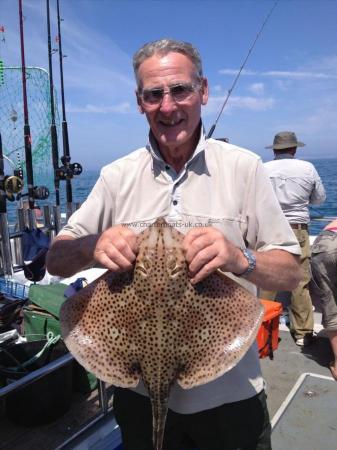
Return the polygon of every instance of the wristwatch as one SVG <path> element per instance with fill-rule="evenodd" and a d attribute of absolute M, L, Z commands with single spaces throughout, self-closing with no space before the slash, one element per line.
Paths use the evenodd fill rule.
<path fill-rule="evenodd" d="M 240 249 L 245 257 L 247 258 L 248 263 L 248 267 L 243 273 L 239 274 L 234 273 L 234 275 L 238 277 L 247 278 L 248 275 L 253 272 L 253 271 L 256 267 L 256 258 L 251 250 L 247 249 L 241 249 L 240 247 Z"/>

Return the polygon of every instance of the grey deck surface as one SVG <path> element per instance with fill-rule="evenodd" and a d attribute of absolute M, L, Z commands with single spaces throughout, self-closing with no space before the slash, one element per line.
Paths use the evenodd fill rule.
<path fill-rule="evenodd" d="M 300 381 L 299 389 L 289 401 L 283 413 L 273 429 L 273 450 L 295 449 L 298 450 L 335 450 L 337 446 L 337 383 L 332 379 L 325 379 L 309 374 Z"/>
<path fill-rule="evenodd" d="M 121 434 L 117 424 L 112 414 L 109 415 L 101 419 L 98 423 L 76 438 L 67 445 L 63 445 L 55 450 L 112 450 L 117 449 L 119 450 L 121 441 Z"/>
<path fill-rule="evenodd" d="M 316 377 L 311 386 L 311 376 L 310 381 L 306 379 L 304 387 L 288 408 L 273 431 L 272 436 L 273 450 L 337 450 L 337 382 L 331 379 L 323 382 Z M 333 357 L 329 341 L 326 337 L 318 337 L 311 346 L 300 348 L 295 344 L 289 332 L 281 331 L 280 335 L 281 341 L 278 349 L 274 355 L 274 360 L 265 359 L 261 360 L 262 371 L 266 382 L 267 401 L 271 419 L 273 418 L 291 391 L 301 375 L 305 373 L 313 373 L 329 377 L 331 376 L 328 366 Z M 311 398 L 304 395 L 308 390 L 318 393 Z"/>
<path fill-rule="evenodd" d="M 283 402 L 302 373 L 315 373 L 323 375 L 330 376 L 330 371 L 328 367 L 329 362 L 334 358 L 331 349 L 330 344 L 328 339 L 319 335 L 315 343 L 310 346 L 303 348 L 296 346 L 289 332 L 280 331 L 280 335 L 281 341 L 274 355 L 274 360 L 270 360 L 266 358 L 261 360 L 262 371 L 266 384 L 267 398 L 270 416 L 272 418 Z M 337 408 L 337 397 L 336 399 L 336 410 Z M 337 443 L 335 448 L 337 450 Z"/>

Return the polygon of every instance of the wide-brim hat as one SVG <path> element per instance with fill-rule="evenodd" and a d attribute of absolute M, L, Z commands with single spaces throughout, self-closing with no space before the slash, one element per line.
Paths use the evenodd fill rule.
<path fill-rule="evenodd" d="M 294 132 L 284 131 L 285 132 L 280 132 L 275 135 L 273 144 L 265 147 L 267 149 L 274 148 L 272 149 L 278 150 L 290 148 L 295 147 L 303 147 L 306 145 L 305 144 L 297 140 L 296 134 Z"/>

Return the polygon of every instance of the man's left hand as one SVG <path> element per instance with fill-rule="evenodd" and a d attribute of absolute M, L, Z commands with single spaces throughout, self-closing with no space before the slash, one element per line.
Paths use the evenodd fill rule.
<path fill-rule="evenodd" d="M 188 232 L 184 239 L 183 246 L 185 253 L 186 260 L 189 266 L 189 270 L 192 284 L 196 284 L 218 269 L 228 272 L 238 273 L 242 273 L 248 268 L 248 262 L 241 250 L 232 244 L 220 231 L 213 227 L 194 228 Z"/>

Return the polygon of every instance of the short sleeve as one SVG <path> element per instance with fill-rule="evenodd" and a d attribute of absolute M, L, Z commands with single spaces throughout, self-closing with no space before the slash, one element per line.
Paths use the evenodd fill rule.
<path fill-rule="evenodd" d="M 67 223 L 59 233 L 58 236 L 66 235 L 77 238 L 99 233 L 114 225 L 116 189 L 118 181 L 118 170 L 116 166 L 111 165 L 103 168 L 100 174 L 100 176 L 86 200 L 77 211 L 72 214 Z"/>

